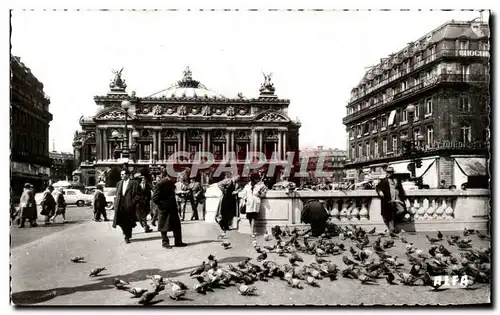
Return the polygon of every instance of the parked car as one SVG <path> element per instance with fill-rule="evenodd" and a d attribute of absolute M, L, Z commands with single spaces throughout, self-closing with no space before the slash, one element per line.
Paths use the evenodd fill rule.
<path fill-rule="evenodd" d="M 116 188 L 114 187 L 105 187 L 103 192 L 105 196 L 108 209 L 111 208 L 113 208 L 115 199 L 116 197 Z"/>
<path fill-rule="evenodd" d="M 85 194 L 80 191 L 81 190 L 75 189 L 64 189 L 65 194 L 64 197 L 67 205 L 75 205 L 79 207 L 82 207 L 86 205 L 91 205 L 93 199 L 93 195 Z M 43 197 L 43 192 L 41 193 L 37 193 L 35 196 L 35 200 L 37 205 L 40 205 L 41 202 Z"/>

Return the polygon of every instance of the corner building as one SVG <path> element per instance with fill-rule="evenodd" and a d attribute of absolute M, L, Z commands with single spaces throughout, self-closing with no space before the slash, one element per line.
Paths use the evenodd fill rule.
<path fill-rule="evenodd" d="M 51 160 L 49 156 L 49 125 L 53 118 L 49 111 L 50 99 L 44 92 L 43 83 L 39 81 L 27 66 L 22 62 L 20 57 L 10 55 L 10 62 L 10 155 L 10 174 L 12 194 L 14 198 L 20 197 L 25 183 L 32 183 L 36 192 L 43 191 L 49 182 Z"/>
<path fill-rule="evenodd" d="M 186 68 L 183 77 L 173 85 L 150 96 L 137 97 L 133 91 L 130 97 L 125 91 L 126 85 L 119 72 L 112 81 L 107 95 L 93 97 L 98 109 L 94 116 L 80 118 L 81 132 L 76 132 L 73 143 L 77 170 L 73 175 L 85 185 L 92 185 L 101 180 L 105 180 L 107 185 L 113 185 L 119 178 L 119 171 L 122 166 L 120 159 L 121 150 L 125 141 L 135 152 L 134 157 L 127 164 L 137 172 L 145 167 L 173 165 L 175 169 L 180 171 L 203 161 L 195 161 L 197 151 L 210 152 L 214 155 L 213 166 L 205 171 L 204 182 L 218 180 L 212 176 L 217 166 L 221 163 L 228 152 L 235 152 L 239 172 L 242 168 L 249 152 L 254 151 L 264 152 L 268 161 L 265 167 L 270 167 L 273 163 L 277 172 L 287 164 L 286 152 L 295 152 L 293 164 L 298 164 L 299 132 L 300 122 L 291 120 L 288 116 L 289 100 L 278 98 L 269 76 L 261 86 L 259 96 L 255 98 L 246 98 L 239 94 L 234 98 L 228 98 L 209 89 L 198 81 L 194 80 L 190 69 Z M 132 105 L 127 114 L 127 131 L 124 125 L 125 111 L 119 106 L 123 100 L 129 100 Z M 190 152 L 190 158 L 171 160 L 171 155 L 180 151 Z M 276 159 L 270 160 L 274 152 Z"/>
<path fill-rule="evenodd" d="M 489 107 L 489 65 L 490 49 L 488 24 L 475 20 L 467 22 L 450 21 L 411 43 L 402 50 L 390 55 L 368 71 L 357 86 L 353 88 L 347 107 L 347 115 L 343 120 L 347 134 L 348 161 L 345 166 L 347 178 L 354 182 L 384 176 L 384 165 L 391 164 L 397 173 L 411 173 L 408 169 L 409 160 L 403 156 L 401 138 L 409 135 L 411 130 L 415 139 L 421 138 L 419 146 L 424 149 L 422 167 L 416 169 L 416 177 L 422 177 L 423 183 L 436 188 L 443 179 L 447 185 L 460 185 L 466 182 L 479 181 L 483 183 L 487 178 Z M 415 106 L 413 123 L 406 109 L 411 103 Z"/>

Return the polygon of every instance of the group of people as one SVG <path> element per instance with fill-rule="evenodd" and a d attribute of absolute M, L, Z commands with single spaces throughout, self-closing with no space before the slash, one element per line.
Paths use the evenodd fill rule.
<path fill-rule="evenodd" d="M 14 222 L 19 221 L 18 228 L 24 228 L 27 220 L 29 222 L 31 227 L 36 227 L 38 215 L 37 210 L 37 205 L 34 196 L 34 192 L 33 185 L 27 182 L 24 186 L 23 192 L 20 199 L 19 210 L 16 210 L 11 203 L 11 220 Z M 40 203 L 41 207 L 41 215 L 45 216 L 45 225 L 49 225 L 54 222 L 57 216 L 61 215 L 63 219 L 62 223 L 66 222 L 65 212 L 66 214 L 66 204 L 64 196 L 64 191 L 62 188 L 56 189 L 51 185 L 49 185 L 44 192 Z"/>
<path fill-rule="evenodd" d="M 120 227 L 124 236 L 125 243 L 131 243 L 132 229 L 137 226 L 137 221 L 144 227 L 146 232 L 151 230 L 147 224 L 147 214 L 151 215 L 152 224 L 158 226 L 158 230 L 162 236 L 162 247 L 171 248 L 167 232 L 173 232 L 175 247 L 183 247 L 187 245 L 182 239 L 181 221 L 185 221 L 186 204 L 190 202 L 193 212 L 191 220 L 199 220 L 198 207 L 205 202 L 205 191 L 197 177 L 190 178 L 190 183 L 186 183 L 185 176 L 179 176 L 176 181 L 164 170 L 159 177 L 157 183 L 149 184 L 147 178 L 143 175 L 140 182 L 130 178 L 130 171 L 125 169 L 121 171 L 121 179 L 117 185 L 117 192 L 114 204 L 115 215 L 113 221 L 113 228 Z M 240 186 L 240 176 L 227 174 L 225 178 L 216 185 L 222 192 L 216 216 L 216 221 L 221 229 L 220 237 L 225 238 L 227 231 L 231 230 L 231 222 L 240 214 L 246 214 L 252 230 L 252 237 L 256 236 L 255 222 L 260 211 L 261 198 L 265 196 L 267 189 L 259 173 L 251 174 L 249 183 L 244 186 Z M 105 199 L 101 196 L 102 191 L 96 193 L 95 210 L 96 215 L 95 220 L 99 219 L 98 214 L 105 214 Z M 203 210 L 203 220 L 205 217 L 205 210 Z"/>

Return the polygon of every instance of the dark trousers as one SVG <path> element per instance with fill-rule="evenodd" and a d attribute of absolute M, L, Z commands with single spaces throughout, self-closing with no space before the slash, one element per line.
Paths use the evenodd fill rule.
<path fill-rule="evenodd" d="M 125 227 L 120 226 L 122 230 L 123 234 L 125 238 L 126 239 L 130 239 L 132 236 L 132 227 L 128 227 L 124 228 Z"/>
<path fill-rule="evenodd" d="M 150 213 L 149 213 L 151 217 L 152 225 L 154 226 L 158 220 L 158 209 L 156 205 L 152 205 L 151 203 L 150 209 Z"/>
<path fill-rule="evenodd" d="M 230 230 L 229 224 L 231 220 L 232 219 L 228 218 L 221 217 L 221 218 L 218 223 L 221 229 L 225 232 Z"/>
<path fill-rule="evenodd" d="M 103 216 L 104 220 L 107 220 L 107 215 L 106 210 L 103 206 L 102 208 L 95 208 L 94 211 L 94 217 L 96 220 L 100 220 L 101 215 Z"/>
<path fill-rule="evenodd" d="M 150 228 L 147 222 L 147 213 L 145 213 L 141 210 L 137 210 L 137 218 L 140 224 L 144 229 L 146 231 L 150 230 Z"/>
<path fill-rule="evenodd" d="M 190 204 L 192 209 L 192 215 L 191 219 L 199 220 L 198 209 L 199 202 L 197 200 L 193 199 L 190 200 Z"/>
<path fill-rule="evenodd" d="M 181 227 L 178 228 L 177 228 L 173 231 L 174 237 L 174 243 L 177 244 L 181 244 L 182 242 L 182 236 Z M 161 232 L 162 240 L 162 245 L 164 246 L 169 245 L 169 239 L 167 235 L 168 232 L 163 231 Z"/>

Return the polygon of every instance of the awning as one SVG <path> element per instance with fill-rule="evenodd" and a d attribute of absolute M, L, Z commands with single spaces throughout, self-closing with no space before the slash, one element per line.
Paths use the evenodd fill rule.
<path fill-rule="evenodd" d="M 487 169 L 486 158 L 454 158 L 455 162 L 462 173 L 467 176 L 487 176 Z"/>

